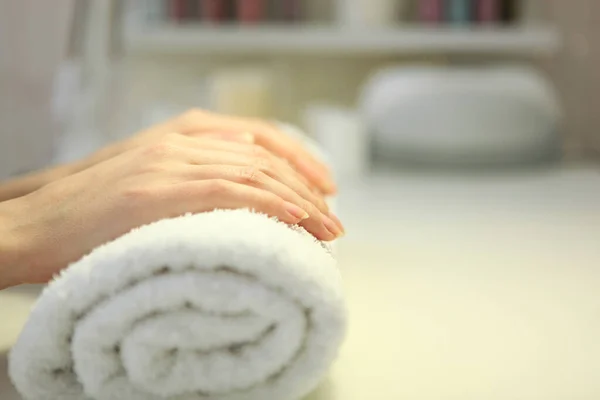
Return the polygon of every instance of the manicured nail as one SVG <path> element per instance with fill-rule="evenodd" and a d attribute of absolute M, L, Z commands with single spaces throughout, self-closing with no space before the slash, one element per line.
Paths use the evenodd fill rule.
<path fill-rule="evenodd" d="M 326 229 L 337 238 L 343 236 L 343 232 L 341 230 L 333 220 L 326 216 L 323 216 L 323 223 Z"/>
<path fill-rule="evenodd" d="M 334 214 L 331 212 L 328 213 L 329 218 L 335 222 L 341 231 L 343 237 L 343 234 L 344 236 L 346 232 L 344 227 L 342 223 L 338 217 Z"/>
<path fill-rule="evenodd" d="M 292 203 L 287 202 L 285 206 L 287 212 L 295 218 L 300 220 L 304 220 L 308 218 L 309 218 L 309 214 L 304 210 L 298 206 Z"/>

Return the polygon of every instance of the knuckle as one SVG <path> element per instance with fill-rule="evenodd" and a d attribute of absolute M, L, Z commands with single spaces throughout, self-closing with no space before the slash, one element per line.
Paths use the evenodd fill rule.
<path fill-rule="evenodd" d="M 329 212 L 329 206 L 326 201 L 325 201 L 322 199 L 320 199 L 320 207 L 323 211 L 328 212 Z"/>
<path fill-rule="evenodd" d="M 318 215 L 320 214 L 320 210 L 312 202 L 308 201 L 304 201 L 302 207 L 311 215 Z"/>
<path fill-rule="evenodd" d="M 166 138 L 158 142 L 154 143 L 147 146 L 144 150 L 144 154 L 152 159 L 162 159 L 170 157 L 175 151 L 175 147 L 170 139 L 171 138 Z"/>
<path fill-rule="evenodd" d="M 202 191 L 204 195 L 209 196 L 222 196 L 230 192 L 232 188 L 230 182 L 224 179 L 212 179 L 208 180 L 204 183 Z"/>
<path fill-rule="evenodd" d="M 271 174 L 273 170 L 273 164 L 272 160 L 266 158 L 258 157 L 259 158 L 255 158 L 253 166 L 256 169 L 267 175 Z"/>
<path fill-rule="evenodd" d="M 306 211 L 311 217 L 312 218 L 320 219 L 327 214 L 326 210 L 321 209 L 319 206 L 312 202 L 308 201 L 307 200 L 307 204 L 303 205 L 303 206 Z"/>
<path fill-rule="evenodd" d="M 328 210 L 328 206 L 326 201 L 320 196 L 317 195 L 313 195 L 314 201 L 318 208 L 319 208 L 322 210 Z"/>
<path fill-rule="evenodd" d="M 240 172 L 240 177 L 241 183 L 253 186 L 257 186 L 264 181 L 264 172 L 254 166 L 249 166 L 251 167 L 243 168 Z"/>

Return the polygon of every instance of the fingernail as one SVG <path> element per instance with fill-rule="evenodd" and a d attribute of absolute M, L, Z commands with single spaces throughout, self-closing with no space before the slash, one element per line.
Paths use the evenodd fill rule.
<path fill-rule="evenodd" d="M 323 216 L 323 223 L 326 229 L 337 238 L 343 236 L 343 232 L 340 229 L 335 222 L 328 217 L 327 216 Z"/>
<path fill-rule="evenodd" d="M 309 218 L 309 214 L 304 210 L 298 206 L 292 203 L 287 202 L 285 206 L 287 212 L 297 219 L 302 220 Z"/>
<path fill-rule="evenodd" d="M 333 220 L 337 225 L 341 231 L 342 232 L 342 236 L 345 235 L 346 232 L 344 227 L 342 223 L 338 217 L 334 214 L 331 212 L 328 213 L 329 218 Z"/>

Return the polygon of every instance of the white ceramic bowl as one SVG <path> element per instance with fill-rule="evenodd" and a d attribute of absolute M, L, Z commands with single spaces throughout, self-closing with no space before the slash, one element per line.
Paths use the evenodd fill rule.
<path fill-rule="evenodd" d="M 551 85 L 536 70 L 526 67 L 509 66 L 491 68 L 401 67 L 382 70 L 374 75 L 363 90 L 361 108 L 373 136 L 373 142 L 377 149 L 391 157 L 404 158 L 420 161 L 464 162 L 509 161 L 525 161 L 541 157 L 555 149 L 558 141 L 562 115 L 558 100 Z"/>

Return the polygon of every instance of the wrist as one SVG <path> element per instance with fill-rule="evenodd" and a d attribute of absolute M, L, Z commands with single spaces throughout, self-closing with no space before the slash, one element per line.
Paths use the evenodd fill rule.
<path fill-rule="evenodd" d="M 53 167 L 46 170 L 41 173 L 39 181 L 39 188 L 44 186 L 55 181 L 63 178 L 78 172 L 77 163 L 71 163 L 69 164 L 65 164 Z"/>
<path fill-rule="evenodd" d="M 3 183 L 0 186 L 0 202 L 2 202 L 22 197 L 29 194 L 54 181 L 70 175 L 76 171 L 77 166 L 74 164 L 69 164 L 55 167 L 39 172 L 32 173 Z"/>
<path fill-rule="evenodd" d="M 18 199 L 0 203 L 0 290 L 11 286 L 15 286 L 27 282 L 27 265 L 28 241 L 19 226 L 19 222 L 24 214 L 22 207 L 22 200 Z"/>

